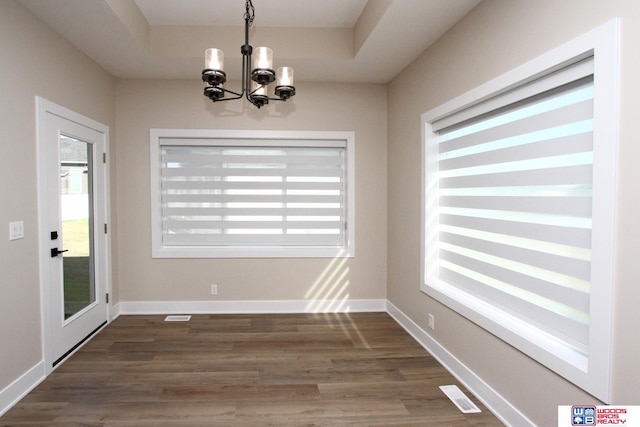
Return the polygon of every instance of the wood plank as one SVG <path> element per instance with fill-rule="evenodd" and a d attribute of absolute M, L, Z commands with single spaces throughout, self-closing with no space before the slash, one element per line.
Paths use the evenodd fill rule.
<path fill-rule="evenodd" d="M 93 426 L 97 427 L 150 426 L 291 426 L 308 425 L 337 427 L 344 426 L 497 426 L 502 424 L 386 313 L 331 314 L 193 315 L 190 322 L 164 322 L 164 316 L 121 316 L 105 328 L 0 419 L 0 426 Z M 462 414 L 437 387 L 446 384 L 457 384 L 484 411 L 479 414 Z"/>

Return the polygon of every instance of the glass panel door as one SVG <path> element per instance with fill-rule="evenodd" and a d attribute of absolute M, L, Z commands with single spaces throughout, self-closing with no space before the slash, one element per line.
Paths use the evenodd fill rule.
<path fill-rule="evenodd" d="M 60 198 L 62 231 L 63 265 L 63 284 L 64 320 L 69 319 L 96 301 L 94 252 L 93 237 L 93 165 L 92 144 L 70 137 L 62 135 L 60 139 L 60 172 L 61 184 Z"/>

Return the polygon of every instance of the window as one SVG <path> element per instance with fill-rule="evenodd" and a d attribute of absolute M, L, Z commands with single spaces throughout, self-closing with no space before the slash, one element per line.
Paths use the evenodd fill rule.
<path fill-rule="evenodd" d="M 609 401 L 609 361 L 611 310 L 614 275 L 617 126 L 615 114 L 617 110 L 617 24 L 610 23 L 456 99 L 423 115 L 424 127 L 423 278 L 421 289 L 604 401 Z"/>
<path fill-rule="evenodd" d="M 353 194 L 354 136 L 352 132 L 293 132 L 209 131 L 152 129 L 151 135 L 153 257 L 319 257 L 354 256 Z"/>

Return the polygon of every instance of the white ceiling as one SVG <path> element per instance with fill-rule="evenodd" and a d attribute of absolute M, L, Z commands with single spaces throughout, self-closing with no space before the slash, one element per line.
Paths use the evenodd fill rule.
<path fill-rule="evenodd" d="M 268 27 L 314 27 L 337 28 L 352 28 L 365 7 L 368 0 L 253 0 L 253 4 L 256 11 L 257 24 Z M 242 24 L 245 10 L 244 0 L 134 0 L 150 25 L 180 25 L 225 26 Z"/>
<path fill-rule="evenodd" d="M 296 81 L 387 83 L 482 0 L 253 0 L 255 15 L 250 42 L 253 46 L 266 45 L 274 48 L 274 66 L 290 66 L 294 68 Z M 204 49 L 211 47 L 223 48 L 225 52 L 225 66 L 228 76 L 239 75 L 241 63 L 239 49 L 244 42 L 244 22 L 245 2 L 241 0 L 17 0 L 25 7 L 109 72 L 119 78 L 158 78 L 199 79 L 204 60 Z M 261 43 L 259 38 L 268 39 L 270 43 Z"/>

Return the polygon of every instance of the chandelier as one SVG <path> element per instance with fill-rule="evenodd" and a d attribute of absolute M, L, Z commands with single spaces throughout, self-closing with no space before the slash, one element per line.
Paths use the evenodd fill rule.
<path fill-rule="evenodd" d="M 244 97 L 257 107 L 260 108 L 271 100 L 284 101 L 295 95 L 295 88 L 293 84 L 293 69 L 289 67 L 279 67 L 276 74 L 273 69 L 273 54 L 272 49 L 265 47 L 258 47 L 254 49 L 249 43 L 249 28 L 252 24 L 255 16 L 255 11 L 251 0 L 246 0 L 246 10 L 244 15 L 245 25 L 245 43 L 241 47 L 242 61 L 242 87 L 239 93 L 222 87 L 226 80 L 226 74 L 224 70 L 224 54 L 222 50 L 213 48 L 207 49 L 205 53 L 205 67 L 202 71 L 202 80 L 207 83 L 203 93 L 213 102 L 239 99 Z M 269 85 L 275 81 L 274 97 L 268 95 Z"/>

